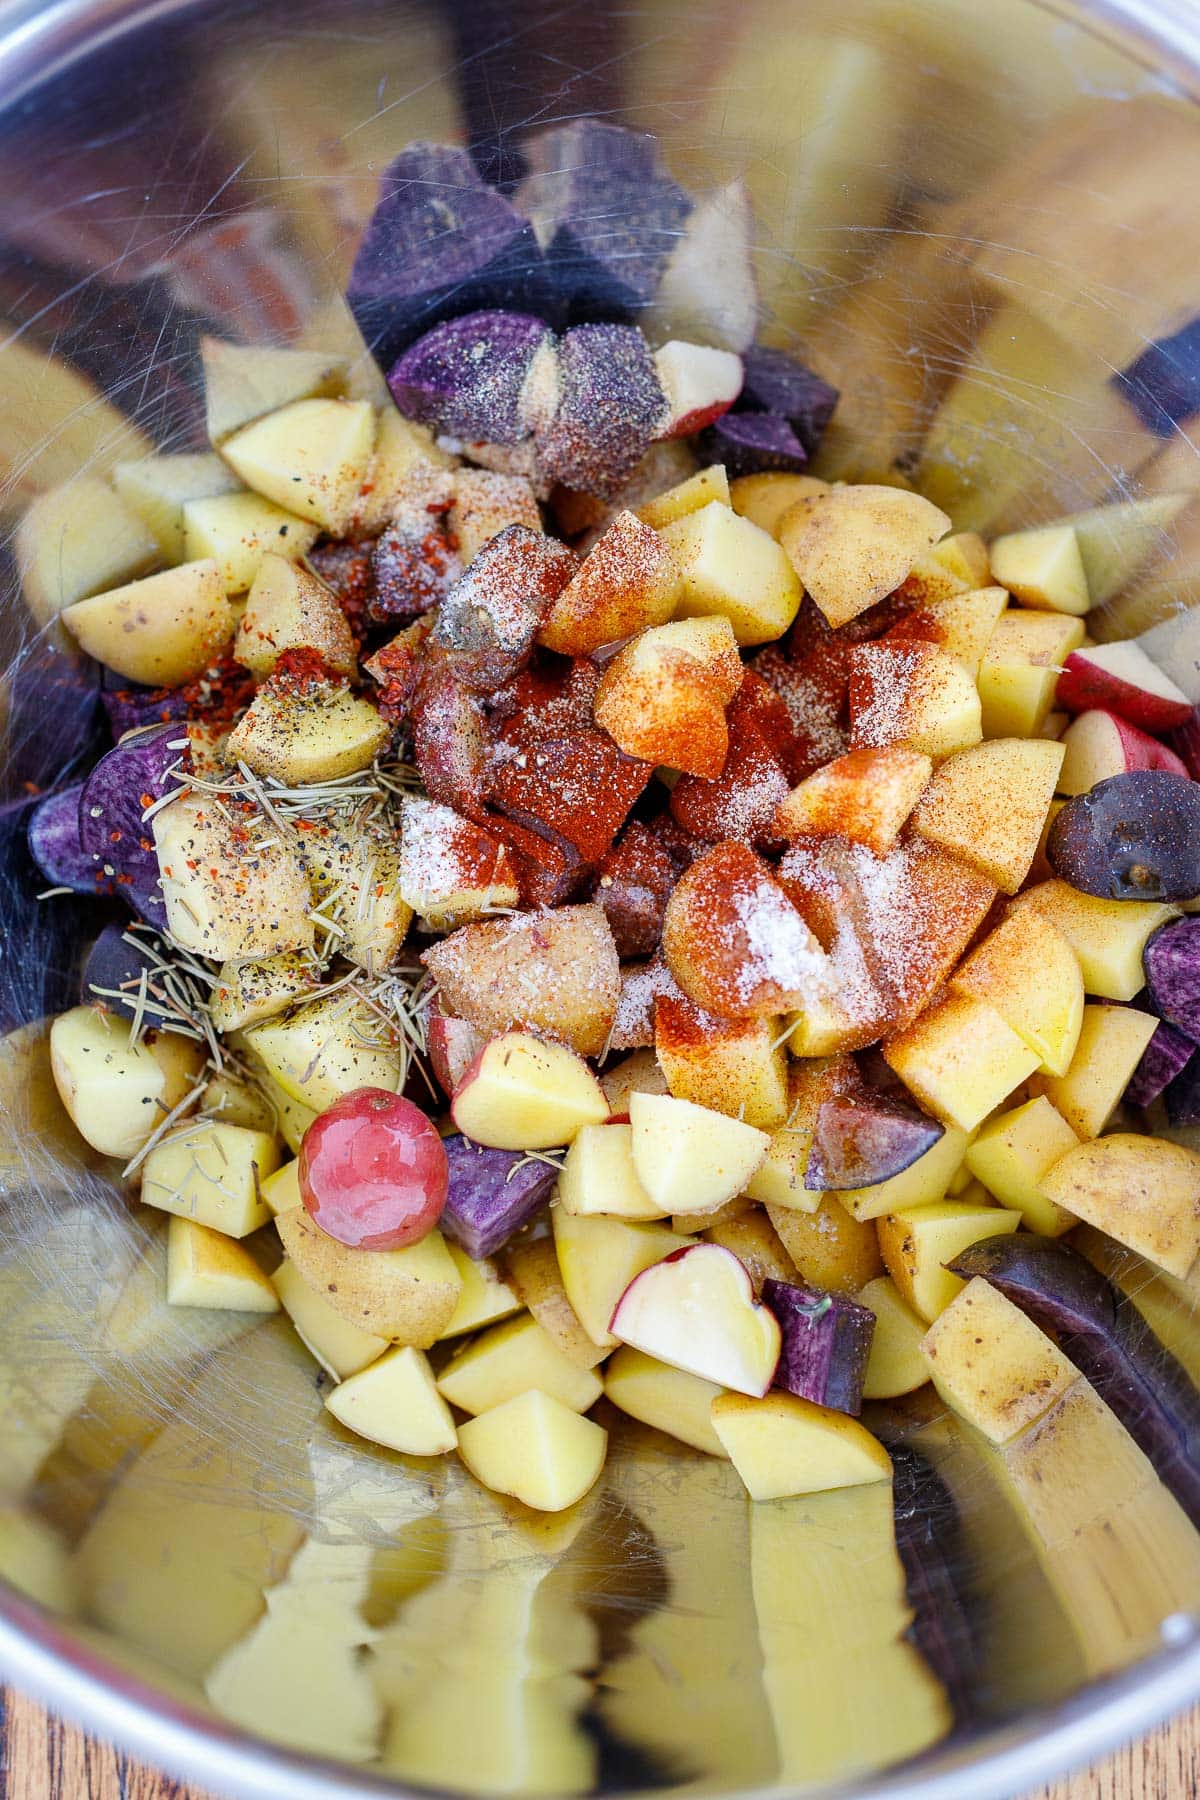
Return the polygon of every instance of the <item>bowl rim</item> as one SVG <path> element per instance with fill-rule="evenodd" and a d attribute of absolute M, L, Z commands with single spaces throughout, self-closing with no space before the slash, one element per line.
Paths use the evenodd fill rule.
<path fill-rule="evenodd" d="M 70 1628 L 0 1578 L 0 1677 L 91 1733 L 231 1800 L 344 1800 L 426 1795 L 433 1791 L 372 1770 L 276 1746 L 173 1697 L 72 1635 Z M 973 1800 L 1009 1800 L 1094 1760 L 1192 1705 L 1200 1696 L 1200 1618 L 1179 1614 L 1164 1621 L 1162 1646 L 1116 1674 L 1090 1682 L 1064 1700 L 1028 1710 L 1016 1719 L 965 1737 L 951 1737 L 909 1765 L 811 1791 L 822 1800 L 961 1800 L 967 1778 Z M 6 111 L 48 78 L 131 29 L 191 9 L 194 0 L 0 0 L 0 91 Z M 1025 0 L 1043 11 L 1110 37 L 1184 94 L 1200 99 L 1200 0 Z M 736 1800 L 778 1800 L 786 1785 L 740 1789 Z M 662 1800 L 662 1789 L 641 1796 L 631 1791 L 627 1800 Z"/>

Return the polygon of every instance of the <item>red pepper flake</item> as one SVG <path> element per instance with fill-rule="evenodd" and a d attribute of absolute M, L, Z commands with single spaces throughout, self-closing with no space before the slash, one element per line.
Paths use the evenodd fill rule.
<path fill-rule="evenodd" d="M 295 696 L 331 679 L 331 672 L 323 658 L 316 650 L 304 646 L 285 650 L 279 656 L 270 680 L 272 691 Z"/>
<path fill-rule="evenodd" d="M 230 726 L 252 699 L 255 685 L 253 676 L 226 653 L 201 676 L 180 690 L 189 718 L 217 726 Z"/>
<path fill-rule="evenodd" d="M 153 805 L 156 797 L 147 792 L 142 792 L 139 797 L 139 802 L 143 812 Z"/>

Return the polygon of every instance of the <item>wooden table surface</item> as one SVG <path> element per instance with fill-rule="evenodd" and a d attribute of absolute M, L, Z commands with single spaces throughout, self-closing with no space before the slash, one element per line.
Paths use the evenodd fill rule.
<path fill-rule="evenodd" d="M 9 1692 L 3 1696 L 3 1728 L 0 1740 L 0 1800 L 222 1800 L 199 1789 L 186 1788 L 136 1763 L 111 1748 L 51 1719 L 38 1704 Z M 1026 1800 L 1195 1800 L 1200 1793 L 1200 1712 L 1200 1707 L 1084 1772 L 1029 1796 Z"/>

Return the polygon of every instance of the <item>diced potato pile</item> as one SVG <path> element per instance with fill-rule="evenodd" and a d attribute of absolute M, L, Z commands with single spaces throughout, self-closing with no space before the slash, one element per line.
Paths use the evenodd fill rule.
<path fill-rule="evenodd" d="M 460 466 L 420 427 L 349 397 L 338 358 L 207 346 L 209 454 L 151 458 L 34 503 L 17 536 L 29 602 L 119 677 L 152 687 L 204 686 L 222 655 L 254 677 L 254 698 L 212 736 L 214 763 L 150 820 L 172 953 L 200 959 L 212 978 L 207 1020 L 236 1051 L 231 1069 L 212 1069 L 200 1038 L 84 1004 L 54 1021 L 50 1045 L 57 1090 L 87 1143 L 130 1164 L 143 1203 L 171 1213 L 168 1297 L 173 1305 L 285 1313 L 330 1380 L 325 1404 L 344 1427 L 409 1456 L 458 1455 L 481 1483 L 547 1512 L 570 1507 L 601 1475 L 607 1433 L 587 1415 L 599 1399 L 735 1468 L 755 1500 L 887 1480 L 891 1460 L 855 1413 L 933 1381 L 943 1401 L 998 1444 L 1030 1430 L 1080 1384 L 1066 1356 L 996 1288 L 947 1267 L 971 1246 L 1021 1230 L 1058 1238 L 1082 1219 L 1174 1276 L 1187 1277 L 1200 1250 L 1200 1154 L 1126 1129 L 1121 1100 L 1159 1030 L 1141 995 L 1143 949 L 1176 905 L 1096 898 L 1055 875 L 1045 844 L 1058 799 L 1117 772 L 1081 736 L 1066 778 L 1059 674 L 1085 640 L 1089 574 L 1071 521 L 985 543 L 916 493 L 768 472 L 733 481 L 719 464 L 603 517 L 585 555 L 556 543 L 525 475 Z M 358 1086 L 405 1087 L 411 1037 L 429 1054 L 431 1105 L 506 1172 L 540 1158 L 558 1176 L 552 1207 L 483 1254 L 467 1252 L 504 1200 L 505 1173 L 452 1194 L 442 1229 L 401 1251 L 355 1251 L 327 1235 L 303 1207 L 295 1153 L 312 1118 Z M 795 1338 L 841 1306 L 863 1334 L 850 1402 L 805 1387 Z M 1090 703 L 1121 715 L 1120 683 Z"/>

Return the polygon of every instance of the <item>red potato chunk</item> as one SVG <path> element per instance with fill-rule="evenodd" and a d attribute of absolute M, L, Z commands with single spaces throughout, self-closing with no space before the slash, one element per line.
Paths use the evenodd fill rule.
<path fill-rule="evenodd" d="M 777 758 L 791 784 L 798 781 L 813 768 L 814 753 L 809 734 L 798 727 L 785 700 L 759 671 L 747 666 L 741 684 L 728 709 L 727 722 L 732 735 L 740 725 L 752 725 L 759 731 L 773 755 Z"/>
<path fill-rule="evenodd" d="M 432 623 L 426 618 L 417 620 L 402 630 L 364 663 L 363 667 L 378 685 L 377 702 L 380 711 L 391 724 L 402 724 L 408 719 L 415 701 L 425 663 L 424 648 Z"/>
<path fill-rule="evenodd" d="M 785 767 L 793 783 L 800 780 L 846 750 L 849 734 L 842 722 L 848 673 L 843 684 L 831 682 L 820 666 L 792 660 L 777 644 L 757 653 L 747 672 L 756 674 L 768 687 L 786 711 L 792 732 Z"/>
<path fill-rule="evenodd" d="M 536 741 L 523 751 L 500 745 L 493 754 L 491 784 L 492 803 L 510 818 L 576 850 L 586 863 L 596 863 L 608 850 L 653 771 L 651 765 L 626 756 L 608 737 L 595 729 L 558 738 Z"/>
<path fill-rule="evenodd" d="M 828 991 L 828 966 L 821 946 L 768 866 L 744 844 L 730 842 L 715 846 L 693 864 L 677 885 L 667 906 L 663 937 L 664 956 L 678 984 L 697 1005 L 728 1018 L 769 1017 L 800 1008 Z"/>
<path fill-rule="evenodd" d="M 673 861 L 665 848 L 642 823 L 635 821 L 628 824 L 621 837 L 600 861 L 593 899 L 604 911 L 612 928 L 619 955 L 624 959 L 648 955 L 659 945 L 666 905 L 676 877 Z"/>
<path fill-rule="evenodd" d="M 393 509 L 392 518 L 371 551 L 371 578 L 365 601 L 368 617 L 377 622 L 408 620 L 429 612 L 446 598 L 463 571 L 447 522 L 455 487 L 450 472 L 422 467 L 412 478 Z"/>
<path fill-rule="evenodd" d="M 473 818 L 481 818 L 488 787 L 488 747 L 482 711 L 474 695 L 468 692 L 448 665 L 436 665 L 428 669 L 420 683 L 412 715 L 412 743 L 414 760 L 429 796 Z"/>
<path fill-rule="evenodd" d="M 567 1044 L 582 1056 L 597 1056 L 603 1051 L 615 1018 L 620 991 L 620 968 L 612 934 L 603 912 L 594 905 L 583 905 L 465 926 L 423 953 L 423 961 L 436 980 L 442 1005 L 477 1028 L 487 1039 L 513 1029 L 525 1029 Z"/>
<path fill-rule="evenodd" d="M 486 823 L 489 833 L 507 848 L 514 867 L 522 908 L 542 908 L 560 905 L 577 889 L 584 872 L 583 860 L 573 846 L 553 842 L 536 831 L 497 814 L 487 814 Z"/>

